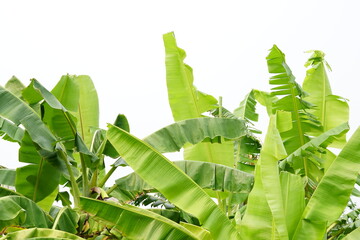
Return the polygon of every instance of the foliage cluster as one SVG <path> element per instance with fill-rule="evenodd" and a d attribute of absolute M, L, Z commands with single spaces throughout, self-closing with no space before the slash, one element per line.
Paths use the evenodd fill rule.
<path fill-rule="evenodd" d="M 0 133 L 3 139 L 19 145 L 19 161 L 25 165 L 16 169 L 0 168 L 0 239 L 207 239 L 292 239 L 297 240 L 360 239 L 359 209 L 351 202 L 351 195 L 360 196 L 354 185 L 360 183 L 358 176 L 360 169 L 360 129 L 356 130 L 352 137 L 347 141 L 349 110 L 346 99 L 332 93 L 327 74 L 329 67 L 321 51 L 313 51 L 306 64 L 307 72 L 302 86 L 297 83 L 280 49 L 274 45 L 266 58 L 270 76 L 269 82 L 273 87 L 270 92 L 252 89 L 236 109 L 231 111 L 222 106 L 222 100 L 197 90 L 193 83 L 192 68 L 184 63 L 185 51 L 178 47 L 173 33 L 164 34 L 166 58 L 166 80 L 170 105 L 175 122 L 140 140 L 131 134 L 128 121 L 122 113 L 106 130 L 99 128 L 99 114 L 98 97 L 92 80 L 87 76 L 64 75 L 50 92 L 34 78 L 27 87 L 13 76 L 4 87 L 0 87 Z M 259 119 L 255 108 L 257 103 L 266 107 L 269 118 L 269 126 L 263 143 L 256 137 L 259 132 L 253 125 Z M 108 185 L 108 180 L 115 170 L 129 165 L 135 172 L 116 180 L 114 185 Z M 162 154 L 184 149 L 184 160 L 172 162 Z M 341 149 L 339 154 L 334 153 L 333 148 Z M 344 214 L 347 205 L 351 209 Z"/>

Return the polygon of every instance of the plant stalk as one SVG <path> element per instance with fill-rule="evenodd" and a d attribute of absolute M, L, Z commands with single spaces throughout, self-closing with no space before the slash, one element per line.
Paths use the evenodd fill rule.
<path fill-rule="evenodd" d="M 104 177 L 99 183 L 98 185 L 101 189 L 105 184 L 106 182 L 117 168 L 118 167 L 113 166 Z"/>
<path fill-rule="evenodd" d="M 80 191 L 78 187 L 77 183 L 70 165 L 67 159 L 67 157 L 63 151 L 59 151 L 59 153 L 61 157 L 65 163 L 70 176 L 71 188 L 73 191 L 74 204 L 75 208 L 79 207 L 80 199 Z"/>
<path fill-rule="evenodd" d="M 111 188 L 107 189 L 106 193 L 109 195 L 112 191 L 116 189 L 117 185 L 118 184 L 114 184 Z"/>

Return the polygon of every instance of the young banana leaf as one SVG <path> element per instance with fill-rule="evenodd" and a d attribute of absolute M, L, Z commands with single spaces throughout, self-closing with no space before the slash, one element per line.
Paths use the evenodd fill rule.
<path fill-rule="evenodd" d="M 175 121 L 179 121 L 194 118 L 202 117 L 204 112 L 209 111 L 216 108 L 217 100 L 213 97 L 197 90 L 193 83 L 193 76 L 191 67 L 184 63 L 183 61 L 186 56 L 186 52 L 177 46 L 174 34 L 172 32 L 163 35 L 166 57 L 166 77 L 169 102 L 172 112 Z M 184 151 L 184 160 L 196 160 L 215 163 L 230 166 L 234 165 L 234 157 L 233 143 L 227 142 L 221 144 L 204 142 L 194 145 L 186 144 Z"/>
<path fill-rule="evenodd" d="M 288 231 L 285 216 L 284 204 L 282 196 L 282 190 L 278 168 L 278 161 L 286 156 L 286 152 L 276 125 L 277 119 L 276 120 L 277 115 L 271 116 L 268 131 L 260 154 L 260 158 L 257 163 L 255 171 L 255 184 L 253 190 L 249 196 L 247 207 L 244 217 L 241 223 L 240 232 L 242 237 L 246 238 L 266 239 L 273 238 L 284 239 L 288 239 Z"/>
<path fill-rule="evenodd" d="M 346 122 L 349 120 L 349 107 L 347 101 L 343 98 L 332 94 L 332 92 L 327 74 L 326 68 L 331 69 L 324 58 L 325 54 L 321 51 L 315 50 L 312 54 L 304 66 L 311 67 L 307 70 L 305 79 L 303 83 L 303 88 L 309 95 L 304 98 L 316 106 L 315 107 L 307 111 L 317 117 L 318 121 L 323 125 L 323 133 Z M 334 147 L 342 147 L 346 142 L 346 135 L 344 134 L 333 142 L 330 146 Z M 314 135 L 317 136 L 322 132 L 315 132 Z"/>
<path fill-rule="evenodd" d="M 317 137 L 314 138 L 286 157 L 280 164 L 281 167 L 284 168 L 286 163 L 290 164 L 293 169 L 300 169 L 304 167 L 302 164 L 302 157 L 306 157 L 310 159 L 312 158 L 315 159 L 311 162 L 316 162 L 316 160 L 321 160 L 315 154 L 321 151 L 322 152 L 334 141 L 348 132 L 349 128 L 348 123 L 344 123 L 332 129 L 331 129 Z M 316 164 L 324 168 L 324 165 L 321 161 Z"/>
<path fill-rule="evenodd" d="M 303 91 L 301 87 L 296 83 L 295 78 L 285 61 L 285 56 L 278 47 L 274 45 L 266 59 L 267 61 L 269 73 L 273 74 L 270 79 L 269 83 L 277 86 L 272 88 L 272 95 L 280 97 L 277 101 L 273 102 L 273 114 L 277 110 L 287 111 L 291 112 L 291 118 L 292 127 L 289 131 L 283 132 L 281 134 L 288 155 L 309 141 L 309 137 L 307 136 L 310 132 L 321 131 L 320 122 L 313 115 L 308 112 L 309 109 L 313 108 L 313 105 L 303 100 L 307 93 Z M 281 122 L 277 125 L 280 129 L 282 124 L 290 124 L 287 122 Z"/>
<path fill-rule="evenodd" d="M 239 118 L 242 119 L 246 120 L 249 122 L 254 121 L 252 122 L 257 122 L 258 120 L 258 115 L 256 112 L 256 101 L 255 97 L 254 90 L 251 90 L 250 93 L 247 94 L 242 102 L 241 102 L 239 107 L 234 110 L 234 115 Z"/>
<path fill-rule="evenodd" d="M 175 37 L 173 32 L 171 32 L 163 35 L 166 57 L 166 75 L 169 101 L 173 115 L 175 121 L 179 121 L 192 118 L 200 117 L 202 113 L 215 108 L 218 101 L 213 97 L 197 90 L 193 83 L 193 79 L 192 68 L 183 62 L 186 56 L 186 54 L 184 50 L 177 47 Z"/>
<path fill-rule="evenodd" d="M 238 239 L 238 234 L 234 227 L 225 215 L 205 192 L 189 177 L 171 162 L 146 143 L 138 139 L 121 129 L 114 126 L 110 126 L 106 136 L 110 142 L 119 153 L 141 178 L 154 187 L 166 197 L 171 202 L 182 209 L 198 218 L 205 228 L 210 231 L 214 239 Z"/>

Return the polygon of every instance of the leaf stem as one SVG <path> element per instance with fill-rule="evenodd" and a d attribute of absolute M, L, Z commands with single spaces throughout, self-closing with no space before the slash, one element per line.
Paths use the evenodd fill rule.
<path fill-rule="evenodd" d="M 99 183 L 98 186 L 102 188 L 105 184 L 106 182 L 117 168 L 118 167 L 113 166 L 104 177 Z"/>
<path fill-rule="evenodd" d="M 117 185 L 118 184 L 114 184 L 111 188 L 107 189 L 106 193 L 109 195 L 112 191 L 116 189 Z"/>
<path fill-rule="evenodd" d="M 89 182 L 88 178 L 87 169 L 85 163 L 84 157 L 82 153 L 79 153 L 80 157 L 81 165 L 82 177 L 83 193 L 84 196 L 88 196 L 89 192 Z"/>
<path fill-rule="evenodd" d="M 83 195 L 86 196 L 89 194 L 89 183 L 87 173 L 87 169 L 85 163 L 84 157 L 82 153 L 79 153 L 80 157 L 81 165 L 82 176 L 83 188 Z M 76 127 L 74 122 L 73 122 L 69 116 L 68 112 L 64 112 L 63 110 L 63 113 L 75 137 L 77 130 L 76 132 Z"/>
<path fill-rule="evenodd" d="M 68 171 L 69 173 L 72 191 L 73 192 L 74 204 L 74 205 L 76 209 L 79 205 L 80 201 L 80 191 L 78 187 L 77 183 L 70 165 L 67 159 L 67 158 L 66 154 L 62 151 L 61 150 L 57 152 L 59 152 L 60 156 L 65 163 Z"/>

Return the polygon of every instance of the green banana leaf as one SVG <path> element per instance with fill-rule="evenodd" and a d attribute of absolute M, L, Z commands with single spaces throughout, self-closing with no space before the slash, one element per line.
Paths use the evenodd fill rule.
<path fill-rule="evenodd" d="M 51 227 L 52 223 L 50 219 L 41 208 L 37 206 L 34 202 L 27 198 L 21 196 L 17 196 L 11 195 L 13 196 L 8 196 L 0 197 L 0 207 L 1 205 L 0 213 L 0 229 L 9 226 L 14 226 L 14 225 L 26 228 L 37 227 L 47 228 Z"/>
<path fill-rule="evenodd" d="M 204 118 L 189 119 L 174 123 L 155 132 L 148 136 L 143 140 L 162 153 L 179 151 L 186 143 L 196 144 L 207 138 L 213 139 L 220 136 L 229 139 L 237 139 L 247 134 L 247 131 L 244 120 L 213 118 L 204 117 Z"/>
<path fill-rule="evenodd" d="M 189 119 L 202 117 L 204 112 L 217 108 L 217 100 L 213 97 L 197 90 L 193 83 L 194 80 L 191 67 L 184 63 L 183 61 L 186 56 L 185 51 L 179 48 L 177 45 L 174 33 L 171 32 L 163 35 L 166 57 L 166 77 L 169 102 L 172 112 L 175 121 L 179 121 Z M 230 166 L 234 166 L 234 152 L 232 143 L 218 144 L 204 143 L 200 143 L 196 145 L 185 144 L 184 157 L 185 160 L 195 160 L 220 164 Z"/>
<path fill-rule="evenodd" d="M 251 90 L 250 93 L 247 94 L 242 102 L 241 102 L 239 107 L 234 110 L 234 115 L 239 118 L 242 119 L 246 120 L 250 122 L 251 121 L 257 122 L 258 120 L 258 115 L 256 112 L 256 102 L 257 104 L 255 97 L 254 90 Z"/>
<path fill-rule="evenodd" d="M 98 218 L 102 219 L 122 232 L 125 237 L 132 239 L 167 239 L 171 240 L 180 239 L 198 239 L 197 236 L 190 231 L 178 224 L 158 214 L 139 208 L 129 205 L 122 205 L 109 202 L 100 201 L 88 198 L 80 198 L 80 205 L 81 209 Z"/>
<path fill-rule="evenodd" d="M 36 165 L 31 165 L 20 168 L 16 171 L 20 172 L 16 175 L 16 187 L 18 191 L 36 201 L 40 201 L 41 200 L 54 191 L 58 184 L 59 178 L 59 174 L 49 162 L 45 155 L 54 151 L 54 147 L 57 139 L 50 131 L 41 120 L 37 113 L 24 102 L 0 86 L 0 115 L 10 120 L 17 125 L 21 124 L 26 128 L 28 135 L 25 133 L 23 138 L 27 138 L 31 151 L 24 151 L 33 153 L 26 161 L 36 163 Z M 43 151 L 44 156 L 40 156 L 34 149 L 35 149 L 33 142 L 37 144 Z M 35 189 L 36 191 L 29 195 L 29 188 Z M 38 190 L 40 191 L 41 186 L 45 187 L 41 193 L 35 192 Z M 24 155 L 20 155 L 20 161 L 24 161 Z M 32 158 L 34 154 L 38 154 L 35 158 Z M 49 175 L 50 171 L 54 175 Z"/>
<path fill-rule="evenodd" d="M 267 134 L 262 148 L 260 154 L 260 158 L 256 164 L 255 173 L 255 185 L 249 196 L 246 212 L 240 225 L 240 232 L 243 239 L 288 239 L 288 230 L 285 217 L 284 203 L 282 196 L 282 190 L 278 168 L 278 161 L 287 155 L 277 128 L 277 114 L 271 116 Z"/>
<path fill-rule="evenodd" d="M 1 187 L 0 185 L 0 197 L 2 197 L 12 195 L 16 195 L 21 196 L 23 195 L 19 193 L 4 187 Z"/>
<path fill-rule="evenodd" d="M 52 229 L 62 230 L 62 231 L 75 234 L 78 232 L 77 230 L 79 218 L 80 218 L 79 214 L 70 207 L 65 207 L 58 209 L 57 213 L 54 217 L 54 221 L 52 227 Z"/>
<path fill-rule="evenodd" d="M 83 238 L 77 236 L 69 233 L 57 230 L 42 228 L 33 228 L 29 229 L 8 233 L 4 239 L 9 240 L 25 240 L 23 239 L 32 240 L 83 240 Z"/>
<path fill-rule="evenodd" d="M 82 156 L 85 162 L 86 166 L 90 168 L 94 168 L 98 164 L 99 160 L 94 154 L 89 151 L 83 140 L 79 135 L 76 129 L 76 123 L 72 120 L 72 116 L 56 97 L 45 88 L 37 81 L 38 80 L 33 79 L 29 87 L 28 86 L 29 92 L 32 88 L 32 94 L 35 95 L 37 94 L 40 99 L 44 99 L 47 105 L 44 107 L 46 112 L 50 108 L 54 111 L 60 111 L 61 113 L 57 112 L 54 116 L 51 116 L 51 119 L 57 118 L 57 119 L 61 118 L 61 121 L 56 120 L 54 123 L 56 125 L 54 129 L 61 129 L 70 128 L 72 133 L 72 137 L 74 140 L 75 146 L 77 151 L 83 154 Z M 68 136 L 60 136 L 63 137 L 70 137 Z M 85 131 L 82 128 L 81 131 Z"/>
<path fill-rule="evenodd" d="M 250 174 L 243 172 L 239 170 L 222 165 L 204 162 L 194 161 L 186 160 L 188 161 L 178 161 L 172 162 L 192 179 L 197 184 L 202 188 L 215 190 L 216 191 L 223 191 L 237 193 L 248 193 L 251 191 L 254 177 Z M 132 191 L 141 192 L 145 190 L 148 191 L 154 190 L 154 188 L 141 179 L 136 173 L 132 173 L 124 177 L 120 178 L 115 181 L 117 186 L 121 189 L 128 191 Z"/>
<path fill-rule="evenodd" d="M 277 120 L 277 114 L 271 116 L 267 134 L 266 135 L 264 143 L 260 153 L 260 158 L 259 162 L 261 170 L 261 179 L 263 186 L 264 192 L 270 209 L 272 213 L 274 223 L 277 231 L 279 235 L 279 239 L 288 239 L 288 234 L 285 216 L 284 205 L 282 197 L 282 191 L 279 174 L 278 165 L 278 161 L 286 157 L 287 155 L 286 151 L 282 142 L 281 137 L 276 125 L 278 121 Z"/>
<path fill-rule="evenodd" d="M 309 110 L 309 112 L 313 114 L 319 120 L 323 127 L 323 133 L 346 122 L 349 120 L 349 106 L 345 99 L 338 96 L 333 95 L 331 89 L 329 80 L 327 75 L 326 66 L 331 70 L 324 58 L 325 54 L 321 51 L 315 50 L 312 54 L 305 65 L 307 67 L 311 67 L 307 70 L 305 79 L 303 83 L 303 90 L 310 94 L 305 99 L 315 105 L 317 107 Z M 330 145 L 333 147 L 342 147 L 346 142 L 346 135 L 344 134 Z M 315 136 L 321 134 L 314 132 Z"/>
<path fill-rule="evenodd" d="M 285 213 L 285 217 L 288 231 L 289 239 L 292 239 L 298 223 L 301 218 L 305 205 L 305 195 L 304 184 L 302 178 L 298 175 L 292 174 L 288 172 L 282 171 L 280 175 L 281 188 L 282 192 L 283 205 Z"/>
<path fill-rule="evenodd" d="M 49 212 L 55 201 L 59 191 L 59 187 L 58 186 L 55 190 L 43 199 L 37 202 L 35 203 L 46 212 Z"/>
<path fill-rule="evenodd" d="M 273 105 L 278 99 L 278 98 L 270 93 L 267 92 L 254 89 L 253 88 L 254 96 L 257 102 L 259 102 L 262 106 L 266 107 L 266 109 L 269 117 L 270 116 L 273 114 Z"/>
<path fill-rule="evenodd" d="M 99 128 L 99 109 L 98 96 L 94 84 L 89 76 L 84 75 L 80 75 L 75 77 L 75 79 L 79 87 L 79 93 L 78 110 L 75 115 L 78 120 L 77 129 L 80 129 L 80 135 L 84 141 L 85 145 L 89 148 L 92 141 L 92 135 L 91 128 Z"/>
<path fill-rule="evenodd" d="M 307 95 L 297 83 L 296 84 L 295 78 L 285 61 L 285 56 L 275 44 L 270 51 L 269 55 L 266 57 L 269 73 L 273 74 L 270 78 L 269 83 L 277 86 L 272 88 L 271 94 L 274 96 L 282 97 L 273 103 L 273 114 L 276 110 L 291 111 L 292 118 L 291 122 L 293 127 L 289 131 L 283 132 L 281 134 L 287 153 L 291 153 L 309 141 L 309 139 L 306 134 L 312 132 L 321 130 L 320 124 L 313 115 L 306 111 L 314 106 L 302 99 Z M 282 128 L 281 124 L 290 124 L 287 122 L 280 122 L 277 127 Z"/>
<path fill-rule="evenodd" d="M 199 143 L 195 145 L 186 144 L 184 148 L 184 160 L 194 160 L 224 165 L 231 167 L 235 166 L 234 153 L 234 141 L 226 141 L 221 143 L 211 143 L 207 142 Z"/>
<path fill-rule="evenodd" d="M 12 169 L 0 169 L 0 185 L 15 186 L 16 170 Z"/>
<path fill-rule="evenodd" d="M 22 124 L 28 132 L 34 142 L 38 144 L 42 149 L 49 151 L 53 151 L 55 145 L 56 139 L 50 131 L 41 120 L 37 113 L 32 109 L 24 102 L 8 91 L 0 86 L 0 116 L 5 118 L 11 121 L 17 125 Z"/>
<path fill-rule="evenodd" d="M 22 167 L 16 169 L 16 183 L 15 181 L 16 190 L 31 199 L 35 202 L 39 202 L 52 193 L 56 188 L 57 190 L 60 180 L 60 172 L 53 166 L 42 158 L 39 164 L 32 164 Z"/>
<path fill-rule="evenodd" d="M 253 189 L 249 194 L 245 213 L 240 223 L 239 230 L 242 240 L 253 239 L 265 240 L 272 239 L 280 239 L 275 227 L 275 223 L 268 202 L 267 202 L 261 177 L 261 169 L 258 163 L 255 168 L 255 181 Z"/>
<path fill-rule="evenodd" d="M 197 90 L 195 86 L 193 86 L 193 80 L 192 67 L 182 62 L 186 56 L 185 51 L 177 46 L 175 37 L 173 32 L 171 32 L 163 35 L 166 57 L 166 75 L 168 91 L 168 96 L 173 116 L 175 121 L 179 121 L 192 118 L 200 117 L 202 113 L 210 110 L 216 108 L 217 100 L 213 97 Z"/>
<path fill-rule="evenodd" d="M 209 232 L 205 229 L 201 227 L 191 224 L 183 222 L 181 222 L 180 225 L 184 227 L 195 235 L 196 235 L 198 239 L 205 240 L 212 240 L 213 238 L 211 236 L 210 232 Z"/>
<path fill-rule="evenodd" d="M 25 88 L 24 84 L 17 78 L 15 76 L 11 76 L 13 77 L 5 84 L 5 88 L 9 91 L 16 96 L 20 98 L 22 94 L 23 89 Z"/>
<path fill-rule="evenodd" d="M 322 238 L 327 226 L 334 222 L 341 214 L 346 207 L 355 183 L 360 169 L 359 160 L 360 162 L 360 128 L 358 128 L 324 175 L 303 212 L 302 219 L 299 223 L 293 239 L 301 240 L 302 239 L 322 239 Z"/>
<path fill-rule="evenodd" d="M 360 227 L 357 228 L 343 238 L 343 240 L 356 240 L 360 239 Z"/>
<path fill-rule="evenodd" d="M 160 192 L 171 202 L 182 209 L 198 218 L 205 228 L 210 231 L 214 239 L 238 239 L 238 235 L 234 227 L 225 215 L 205 192 L 189 177 L 171 162 L 149 145 L 117 127 L 110 125 L 107 134 L 107 138 L 119 153 L 141 178 L 154 187 Z"/>
<path fill-rule="evenodd" d="M 2 138 L 5 140 L 13 141 L 17 142 L 21 142 L 21 140 L 24 134 L 24 130 L 20 127 L 3 118 L 0 117 L 0 136 L 4 134 L 7 134 Z"/>
<path fill-rule="evenodd" d="M 233 114 L 235 113 L 233 113 L 224 107 L 221 107 L 221 116 L 220 115 L 220 108 L 218 105 L 218 107 L 210 111 L 211 115 L 215 117 L 221 117 L 228 119 L 238 119 L 238 117 Z"/>
<path fill-rule="evenodd" d="M 342 136 L 349 131 L 349 127 L 348 123 L 344 123 L 336 127 L 327 131 L 319 136 L 312 139 L 308 142 L 295 151 L 288 155 L 280 164 L 280 166 L 284 166 L 285 163 L 289 163 L 294 169 L 300 169 L 304 167 L 302 164 L 302 159 L 305 155 L 307 157 L 311 156 L 316 157 L 315 153 L 320 150 L 324 149 L 332 143 L 333 141 Z"/>
<path fill-rule="evenodd" d="M 70 129 L 73 128 L 78 129 L 81 137 L 84 141 L 85 145 L 89 148 L 92 141 L 93 134 L 90 128 L 98 128 L 99 122 L 99 112 L 98 97 L 93 83 L 89 76 L 82 75 L 78 76 L 72 75 L 64 75 L 51 92 L 56 97 L 63 107 L 63 108 L 68 110 L 74 117 L 71 121 L 76 122 L 76 126 L 69 126 L 69 119 L 65 119 L 60 109 L 53 105 L 51 106 L 52 110 L 45 104 L 45 114 L 44 119 L 54 131 L 56 131 L 58 135 L 64 138 L 74 137 L 74 129 Z"/>

